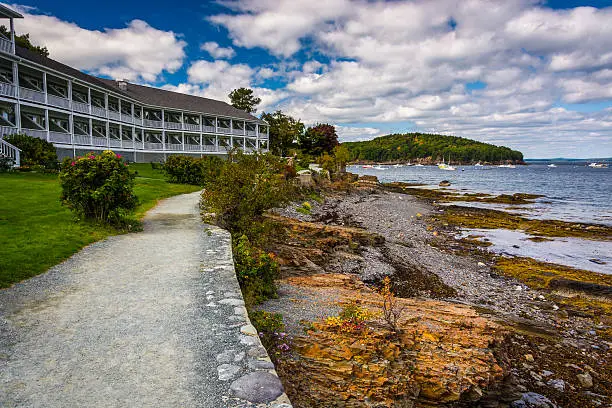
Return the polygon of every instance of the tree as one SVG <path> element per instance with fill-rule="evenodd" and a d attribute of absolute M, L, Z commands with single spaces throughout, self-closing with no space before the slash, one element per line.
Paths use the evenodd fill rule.
<path fill-rule="evenodd" d="M 256 106 L 261 102 L 261 98 L 254 96 L 252 89 L 246 88 L 239 88 L 233 90 L 229 93 L 229 97 L 231 101 L 232 106 L 250 113 L 256 112 Z"/>
<path fill-rule="evenodd" d="M 46 47 L 36 46 L 32 44 L 30 40 L 29 33 L 24 34 L 15 36 L 15 41 L 16 45 L 27 49 L 35 52 L 45 57 L 49 57 L 49 52 Z M 11 38 L 11 32 L 6 26 L 2 25 L 0 28 L 0 33 L 7 38 Z"/>
<path fill-rule="evenodd" d="M 324 124 L 319 124 L 313 127 L 309 127 L 303 135 L 299 139 L 299 147 L 306 153 L 314 155 L 319 155 L 323 153 L 331 153 L 338 144 L 338 137 L 336 133 L 334 125 Z"/>
<path fill-rule="evenodd" d="M 284 114 L 279 110 L 273 113 L 263 113 L 260 118 L 269 124 L 270 149 L 276 154 L 283 156 L 287 153 L 288 149 L 294 146 L 295 142 L 300 138 L 304 131 L 304 126 L 301 121 Z"/>

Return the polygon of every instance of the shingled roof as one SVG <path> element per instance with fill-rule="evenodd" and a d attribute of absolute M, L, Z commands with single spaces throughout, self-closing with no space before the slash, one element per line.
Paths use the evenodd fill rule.
<path fill-rule="evenodd" d="M 129 83 L 125 91 L 120 89 L 116 81 L 97 77 L 86 74 L 74 68 L 21 47 L 15 47 L 17 56 L 88 83 L 128 97 L 146 105 L 197 112 L 204 114 L 216 115 L 243 119 L 265 124 L 265 122 L 250 114 L 231 105 L 221 101 L 165 90 L 157 88 Z"/>

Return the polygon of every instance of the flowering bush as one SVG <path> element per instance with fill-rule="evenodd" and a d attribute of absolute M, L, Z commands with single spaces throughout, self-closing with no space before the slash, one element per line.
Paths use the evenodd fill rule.
<path fill-rule="evenodd" d="M 365 331 L 366 327 L 366 321 L 376 316 L 376 314 L 354 303 L 351 303 L 345 306 L 339 315 L 326 318 L 325 322 L 329 327 L 337 330 L 342 333 L 360 333 Z"/>
<path fill-rule="evenodd" d="M 246 236 L 242 234 L 234 243 L 233 252 L 237 276 L 247 305 L 252 305 L 262 302 L 267 299 L 276 297 L 276 287 L 274 281 L 278 275 L 279 271 L 279 265 L 274 259 L 275 255 L 254 247 Z"/>
<path fill-rule="evenodd" d="M 58 164 L 58 160 L 55 148 L 51 142 L 23 134 L 13 134 L 5 137 L 4 139 L 9 143 L 17 147 L 21 150 L 21 166 L 43 166 L 47 169 L 53 169 L 57 170 Z"/>
<path fill-rule="evenodd" d="M 137 203 L 137 197 L 133 194 L 134 176 L 130 172 L 126 163 L 117 155 L 111 151 L 105 151 L 100 154 L 89 153 L 85 156 L 74 159 L 66 157 L 61 164 L 60 179 L 62 190 L 61 199 L 63 204 L 67 206 L 81 216 L 103 222 L 108 222 L 115 225 L 125 224 L 127 211 L 133 209 Z"/>
<path fill-rule="evenodd" d="M 267 350 L 270 356 L 273 360 L 277 360 L 278 358 L 287 354 L 292 350 L 292 338 L 286 333 L 282 315 L 279 313 L 272 313 L 264 311 L 255 311 L 249 313 L 250 320 L 257 330 L 262 343 Z"/>

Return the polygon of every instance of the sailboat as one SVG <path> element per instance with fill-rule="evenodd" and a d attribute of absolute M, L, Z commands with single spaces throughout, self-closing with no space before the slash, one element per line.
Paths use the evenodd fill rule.
<path fill-rule="evenodd" d="M 483 165 L 479 162 L 474 165 L 476 167 L 483 167 Z"/>
<path fill-rule="evenodd" d="M 595 168 L 608 168 L 608 164 L 606 163 L 601 163 L 593 162 L 588 165 L 588 167 Z"/>
<path fill-rule="evenodd" d="M 456 171 L 456 168 L 450 165 L 450 155 L 449 158 L 449 164 L 446 164 L 444 161 L 444 156 L 443 158 L 443 162 L 438 164 L 438 168 L 442 170 L 449 171 Z"/>
<path fill-rule="evenodd" d="M 557 166 L 553 163 L 550 164 L 546 167 L 552 168 L 556 168 Z"/>

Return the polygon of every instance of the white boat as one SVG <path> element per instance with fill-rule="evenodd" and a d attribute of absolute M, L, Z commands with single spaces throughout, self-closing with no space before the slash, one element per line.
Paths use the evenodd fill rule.
<path fill-rule="evenodd" d="M 552 168 L 556 168 L 557 166 L 553 163 L 550 164 L 546 167 Z"/>
<path fill-rule="evenodd" d="M 513 169 L 517 167 L 516 166 L 512 164 L 503 164 L 498 166 L 500 168 L 509 168 Z"/>
<path fill-rule="evenodd" d="M 419 163 L 418 163 L 413 166 L 418 167 L 423 167 L 425 166 Z"/>
<path fill-rule="evenodd" d="M 476 167 L 483 167 L 483 165 L 479 162 L 474 165 Z"/>
<path fill-rule="evenodd" d="M 594 163 L 590 163 L 588 166 L 592 168 L 608 168 L 608 164 L 606 163 L 601 163 L 593 162 Z"/>
<path fill-rule="evenodd" d="M 403 167 L 403 164 L 396 164 L 392 167 L 397 168 L 399 168 Z"/>
<path fill-rule="evenodd" d="M 443 162 L 438 164 L 438 168 L 442 170 L 449 171 L 456 171 L 456 168 L 450 165 L 450 156 L 449 159 L 449 164 L 447 164 L 444 162 L 444 158 L 443 157 Z"/>
<path fill-rule="evenodd" d="M 380 165 L 375 166 L 373 168 L 377 170 L 386 170 L 387 168 Z"/>
<path fill-rule="evenodd" d="M 363 165 L 362 168 L 366 169 L 373 168 L 375 167 L 372 165 Z"/>

